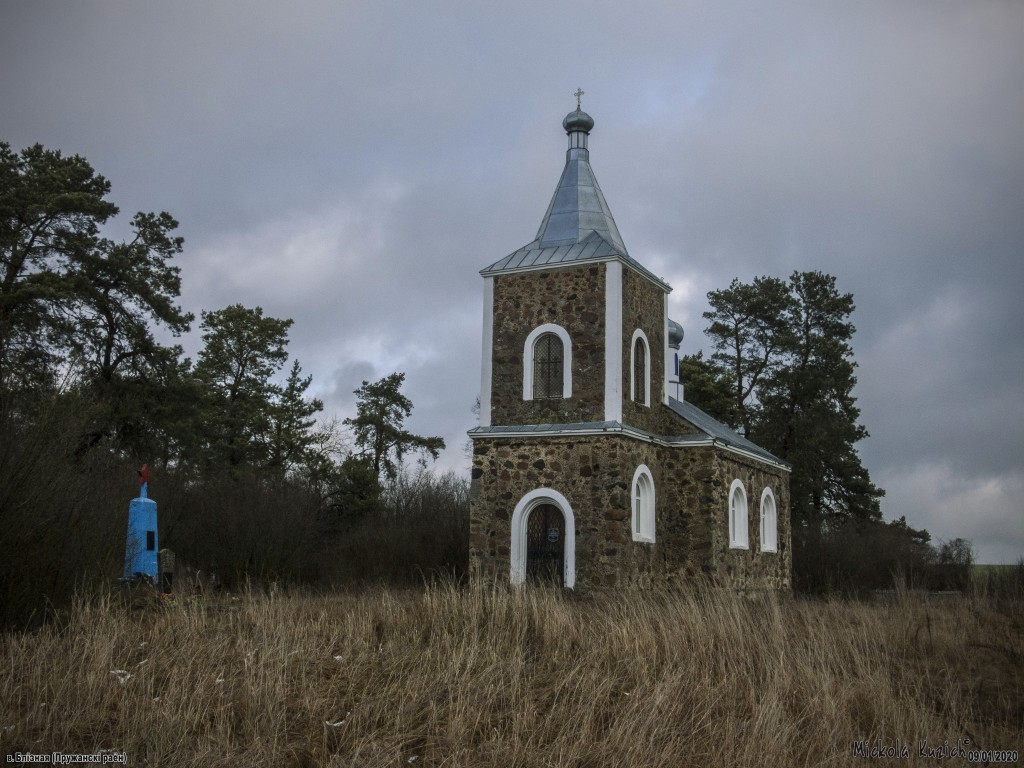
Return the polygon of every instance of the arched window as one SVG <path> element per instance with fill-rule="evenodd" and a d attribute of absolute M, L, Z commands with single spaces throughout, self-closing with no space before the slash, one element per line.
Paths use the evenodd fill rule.
<path fill-rule="evenodd" d="M 761 497 L 760 520 L 761 551 L 773 553 L 778 552 L 778 535 L 777 506 L 771 488 L 765 487 Z"/>
<path fill-rule="evenodd" d="M 550 332 L 540 335 L 534 344 L 533 375 L 533 399 L 557 399 L 562 397 L 562 383 L 564 359 L 562 342 L 555 334 Z"/>
<path fill-rule="evenodd" d="M 748 536 L 749 518 L 747 500 L 744 487 L 741 481 L 737 478 L 731 485 L 729 497 L 729 528 L 730 548 L 749 549 Z"/>
<path fill-rule="evenodd" d="M 524 400 L 570 398 L 572 389 L 571 372 L 572 347 L 571 340 L 564 328 L 555 324 L 546 324 L 534 329 L 528 336 L 524 345 L 524 363 L 523 394 Z"/>
<path fill-rule="evenodd" d="M 655 542 L 655 494 L 653 478 L 647 466 L 642 464 L 635 471 L 632 488 L 632 533 L 634 541 Z"/>
<path fill-rule="evenodd" d="M 648 340 L 642 330 L 638 329 L 633 334 L 631 349 L 630 396 L 633 401 L 650 406 L 650 356 Z"/>

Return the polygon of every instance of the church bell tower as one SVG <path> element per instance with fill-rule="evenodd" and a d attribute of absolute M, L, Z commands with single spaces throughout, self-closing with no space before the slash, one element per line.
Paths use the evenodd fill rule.
<path fill-rule="evenodd" d="M 590 164 L 589 140 L 596 121 L 581 109 L 577 91 L 577 108 L 561 122 L 568 139 L 564 168 L 533 240 L 482 270 L 484 292 L 480 425 L 469 432 L 473 445 L 469 558 L 471 579 L 508 579 L 511 583 L 544 582 L 568 588 L 680 580 L 713 573 L 726 585 L 766 584 L 788 589 L 789 561 L 778 542 L 788 542 L 788 467 L 681 398 L 676 357 L 683 329 L 667 317 L 668 285 L 630 255 Z M 753 552 L 747 533 L 757 524 L 763 531 L 761 551 Z M 760 493 L 760 523 L 745 496 L 747 487 Z"/>

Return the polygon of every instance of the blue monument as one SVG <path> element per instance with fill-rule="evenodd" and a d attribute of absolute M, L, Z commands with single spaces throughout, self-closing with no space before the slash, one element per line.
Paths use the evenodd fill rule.
<path fill-rule="evenodd" d="M 148 465 L 144 465 L 138 472 L 141 485 L 139 497 L 130 501 L 125 561 L 123 577 L 127 582 L 146 578 L 152 583 L 156 583 L 158 576 L 158 554 L 157 503 L 148 497 L 148 485 L 151 475 Z"/>

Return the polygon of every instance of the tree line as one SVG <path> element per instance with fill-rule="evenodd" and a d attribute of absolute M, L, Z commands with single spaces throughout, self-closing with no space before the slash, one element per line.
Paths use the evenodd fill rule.
<path fill-rule="evenodd" d="M 125 538 L 124 519 L 135 469 L 145 462 L 154 470 L 153 494 L 161 506 L 161 542 L 224 582 L 247 577 L 323 581 L 359 573 L 352 563 L 368 561 L 366 554 L 344 551 L 346 533 L 378 521 L 411 486 L 429 497 L 449 496 L 462 515 L 468 514 L 466 494 L 453 479 L 404 470 L 403 458 L 416 454 L 437 459 L 443 439 L 414 435 L 403 426 L 414 406 L 401 391 L 405 374 L 395 373 L 356 389 L 356 416 L 341 422 L 324 420 L 322 402 L 309 394 L 312 379 L 286 351 L 292 320 L 267 316 L 261 308 L 236 305 L 200 312 L 198 328 L 203 344 L 193 362 L 178 342 L 197 320 L 180 306 L 181 274 L 174 260 L 184 249 L 177 222 L 169 213 L 136 213 L 124 241 L 103 234 L 120 211 L 109 198 L 111 184 L 83 158 L 36 145 L 17 152 L 0 142 L 0 606 L 0 621 L 47 601 L 58 602 L 85 578 L 119 573 Z M 451 553 L 434 557 L 421 548 L 414 558 L 393 552 L 393 559 L 426 568 L 452 566 Z"/>
<path fill-rule="evenodd" d="M 341 422 L 323 419 L 323 403 L 309 393 L 312 380 L 286 351 L 292 322 L 240 304 L 199 312 L 202 347 L 193 362 L 177 341 L 197 320 L 180 306 L 181 270 L 173 261 L 184 249 L 175 219 L 167 212 L 134 214 L 127 239 L 114 241 L 103 233 L 120 209 L 108 199 L 111 184 L 83 158 L 36 145 L 17 152 L 0 142 L 0 624 L 21 621 L 41 605 L 65 602 L 77 586 L 121 573 L 126 503 L 135 493 L 133 471 L 146 462 L 154 469 L 153 495 L 160 503 L 161 543 L 219 582 L 268 579 L 312 583 L 416 577 L 434 569 L 464 569 L 468 546 L 468 485 L 465 478 L 406 468 L 408 456 L 437 457 L 444 440 L 412 434 L 404 425 L 414 406 L 401 391 L 405 376 L 400 371 L 355 389 L 356 415 Z M 784 280 L 767 276 L 709 293 L 708 331 L 715 353 L 683 357 L 680 373 L 688 399 L 790 463 L 795 582 L 802 591 L 888 585 L 894 571 L 932 579 L 970 562 L 970 546 L 958 539 L 933 548 L 927 531 L 914 529 L 903 520 L 883 523 L 879 502 L 883 495 L 861 462 L 855 445 L 866 436 L 854 395 L 853 296 L 839 292 L 834 276 L 804 271 Z"/>

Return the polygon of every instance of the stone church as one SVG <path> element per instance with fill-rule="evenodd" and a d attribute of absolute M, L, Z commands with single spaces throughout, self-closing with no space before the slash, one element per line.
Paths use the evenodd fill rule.
<path fill-rule="evenodd" d="M 562 122 L 568 136 L 567 160 L 535 239 L 485 269 L 480 425 L 469 432 L 473 446 L 469 568 L 473 579 L 553 582 L 566 588 L 669 583 L 681 585 L 699 578 L 730 589 L 791 589 L 789 469 L 785 463 L 686 401 L 678 377 L 678 352 L 684 330 L 667 315 L 669 285 L 630 256 L 590 165 L 588 142 L 595 121 L 577 106 Z"/>

